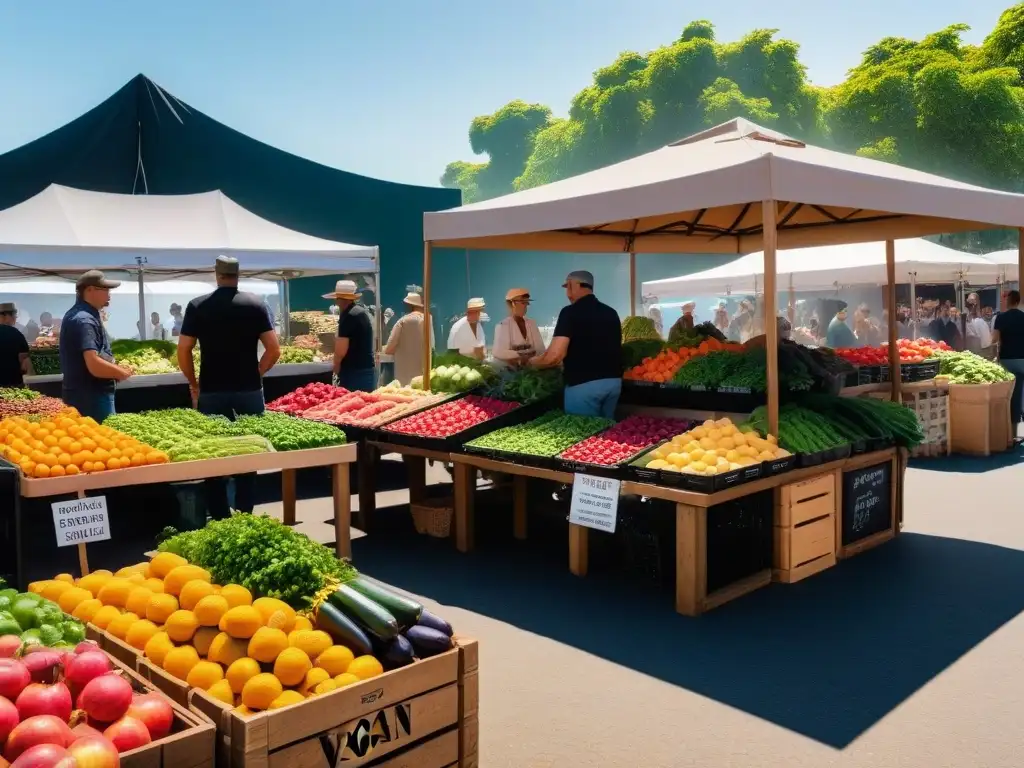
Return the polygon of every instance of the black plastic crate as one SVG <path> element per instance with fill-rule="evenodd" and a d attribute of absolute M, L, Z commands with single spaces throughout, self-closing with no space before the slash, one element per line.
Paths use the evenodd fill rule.
<path fill-rule="evenodd" d="M 772 490 L 766 490 L 710 507 L 707 511 L 707 591 L 710 593 L 772 567 L 774 494 Z"/>
<path fill-rule="evenodd" d="M 762 476 L 771 476 L 786 473 L 797 467 L 798 457 L 795 453 L 791 455 L 773 459 L 762 462 Z"/>
<path fill-rule="evenodd" d="M 926 381 L 934 378 L 939 375 L 940 365 L 939 360 L 929 360 L 921 363 L 913 363 L 901 364 L 901 380 L 905 382 L 913 382 Z"/>

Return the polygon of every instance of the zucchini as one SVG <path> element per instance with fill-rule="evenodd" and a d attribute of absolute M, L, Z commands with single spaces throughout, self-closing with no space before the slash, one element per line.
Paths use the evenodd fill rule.
<path fill-rule="evenodd" d="M 346 583 L 347 586 L 373 601 L 386 610 L 395 618 L 401 628 L 412 626 L 417 623 L 424 609 L 422 604 L 398 594 L 386 588 L 382 585 L 363 576 L 360 576 Z"/>
<path fill-rule="evenodd" d="M 372 654 L 373 650 L 370 638 L 361 628 L 338 608 L 326 600 L 320 606 L 317 612 L 316 619 L 317 628 L 326 631 L 335 643 L 348 647 L 355 656 Z"/>
<path fill-rule="evenodd" d="M 347 585 L 343 584 L 329 596 L 328 600 L 343 613 L 371 634 L 382 640 L 389 640 L 395 637 L 399 632 L 399 627 L 396 619 L 392 614 L 372 600 Z"/>

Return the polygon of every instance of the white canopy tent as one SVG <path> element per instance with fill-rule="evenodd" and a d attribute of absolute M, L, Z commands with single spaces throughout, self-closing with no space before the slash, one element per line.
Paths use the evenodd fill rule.
<path fill-rule="evenodd" d="M 1018 251 L 1014 250 L 1004 250 L 983 255 L 985 259 L 997 265 L 1000 271 L 1001 278 L 1002 282 L 1019 282 L 1019 276 L 1020 272 L 1018 260 Z"/>

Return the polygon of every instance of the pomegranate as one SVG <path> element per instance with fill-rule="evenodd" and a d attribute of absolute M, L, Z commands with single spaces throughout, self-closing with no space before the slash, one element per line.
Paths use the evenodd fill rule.
<path fill-rule="evenodd" d="M 21 641 L 19 636 L 15 635 L 6 635 L 0 638 L 0 658 L 13 658 L 21 646 Z"/>
<path fill-rule="evenodd" d="M 151 736 L 146 726 L 142 721 L 130 716 L 125 716 L 108 727 L 103 734 L 117 749 L 120 754 L 146 745 L 151 742 Z"/>
<path fill-rule="evenodd" d="M 8 738 L 4 751 L 4 757 L 9 761 L 13 762 L 23 753 L 32 747 L 42 744 L 51 744 L 63 747 L 69 746 L 74 741 L 74 736 L 67 724 L 60 719 L 51 715 L 40 715 L 25 720 L 15 727 Z"/>
<path fill-rule="evenodd" d="M 117 768 L 120 764 L 120 758 L 117 750 L 112 743 L 103 737 L 88 736 L 77 740 L 68 748 L 68 752 L 75 760 L 75 768 Z"/>
<path fill-rule="evenodd" d="M 17 726 L 20 721 L 20 717 L 16 706 L 6 698 L 0 697 L 0 744 L 3 744 L 13 729 Z"/>
<path fill-rule="evenodd" d="M 120 676 L 108 674 L 93 679 L 86 684 L 78 698 L 78 707 L 83 710 L 92 719 L 107 723 L 111 723 L 123 717 L 132 703 L 133 697 L 133 691 L 129 682 Z"/>
<path fill-rule="evenodd" d="M 70 719 L 72 708 L 71 694 L 64 683 L 49 685 L 34 683 L 26 687 L 18 697 L 15 703 L 20 717 L 23 721 L 39 715 L 51 715 L 61 719 L 65 723 Z"/>
<path fill-rule="evenodd" d="M 164 738 L 171 732 L 174 718 L 174 712 L 168 700 L 158 693 L 151 693 L 143 695 L 137 695 L 128 711 L 128 716 L 140 720 L 146 727 L 153 741 Z"/>
<path fill-rule="evenodd" d="M 113 669 L 113 665 L 108 656 L 100 651 L 89 651 L 72 656 L 65 667 L 65 681 L 74 690 L 81 691 L 85 685 L 95 678 L 108 673 Z"/>
<path fill-rule="evenodd" d="M 56 681 L 61 661 L 61 654 L 51 651 L 33 652 L 23 656 L 22 662 L 29 670 L 33 683 L 52 683 Z"/>
<path fill-rule="evenodd" d="M 73 653 L 77 655 L 90 651 L 95 651 L 99 650 L 98 644 L 94 641 L 88 640 L 84 640 L 74 647 Z"/>
<path fill-rule="evenodd" d="M 31 682 L 31 675 L 27 667 L 20 660 L 4 659 L 0 661 L 0 695 L 13 702 L 18 696 Z"/>
<path fill-rule="evenodd" d="M 69 754 L 65 748 L 54 744 L 40 744 L 25 751 L 13 764 L 10 768 L 76 768 L 75 760 Z"/>

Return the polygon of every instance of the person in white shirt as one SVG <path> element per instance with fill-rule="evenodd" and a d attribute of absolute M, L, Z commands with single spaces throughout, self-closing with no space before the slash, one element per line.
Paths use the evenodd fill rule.
<path fill-rule="evenodd" d="M 486 340 L 481 321 L 481 313 L 486 304 L 482 298 L 471 298 L 467 304 L 466 315 L 454 323 L 449 334 L 447 346 L 449 350 L 456 350 L 462 355 L 480 360 L 484 359 L 486 347 Z"/>
<path fill-rule="evenodd" d="M 157 312 L 151 312 L 151 327 L 149 333 L 149 338 L 155 340 L 166 340 L 166 331 Z"/>
<path fill-rule="evenodd" d="M 512 366 L 518 366 L 526 363 L 533 357 L 544 354 L 546 348 L 535 320 L 526 317 L 531 298 L 528 290 L 523 288 L 515 288 L 508 291 L 505 298 L 509 311 L 509 316 L 496 325 L 492 353 L 493 360 Z"/>

